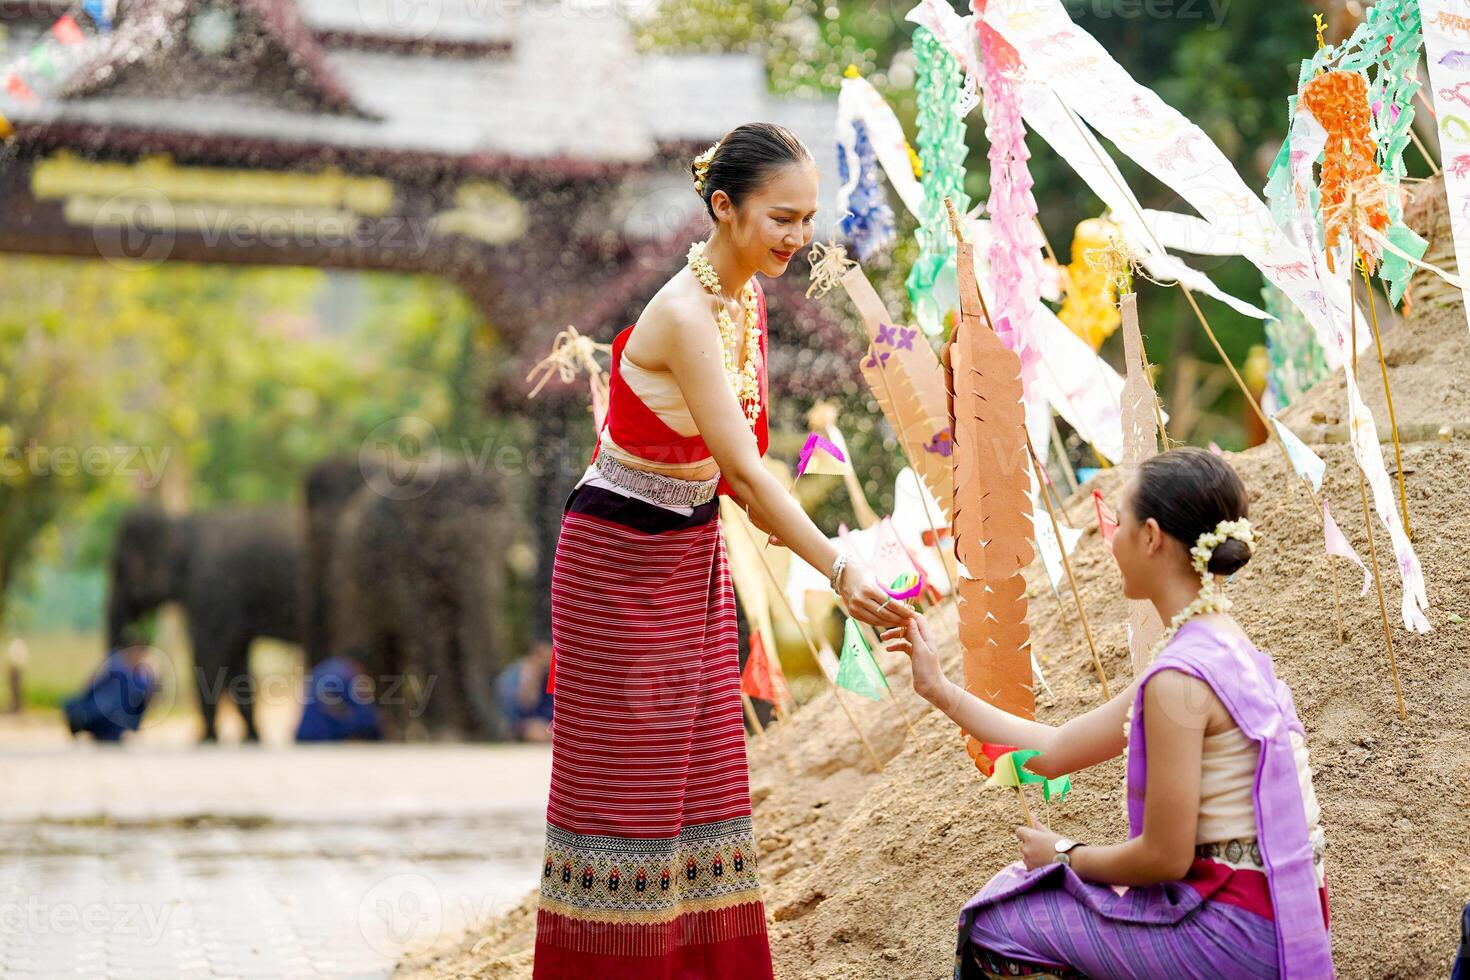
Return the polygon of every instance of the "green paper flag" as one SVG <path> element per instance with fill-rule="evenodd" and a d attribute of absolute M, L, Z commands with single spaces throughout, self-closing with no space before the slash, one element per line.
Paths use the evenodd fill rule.
<path fill-rule="evenodd" d="M 1048 803 L 1063 798 L 1071 789 L 1070 777 L 1066 775 L 1053 779 L 1046 778 L 1023 768 L 1025 763 L 1041 753 L 1036 750 L 1017 750 L 1003 754 L 995 760 L 992 775 L 985 781 L 987 786 L 1013 787 L 1025 784 L 1038 783 L 1042 785 L 1044 798 Z"/>
<path fill-rule="evenodd" d="M 846 623 L 836 682 L 840 687 L 874 700 L 880 700 L 888 684 L 855 620 L 848 618 Z"/>

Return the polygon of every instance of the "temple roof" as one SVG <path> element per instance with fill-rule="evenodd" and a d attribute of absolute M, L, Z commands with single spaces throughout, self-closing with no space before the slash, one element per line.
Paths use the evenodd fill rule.
<path fill-rule="evenodd" d="M 121 141 L 169 153 L 181 142 L 262 148 L 288 158 L 290 147 L 424 155 L 483 171 L 518 160 L 581 172 L 619 171 L 649 163 L 660 150 L 701 148 L 741 121 L 764 120 L 788 125 L 811 146 L 828 173 L 834 102 L 769 95 L 762 61 L 754 54 L 640 54 L 634 50 L 630 27 L 606 2 L 564 0 L 553 5 L 459 0 L 124 0 L 113 34 L 89 37 L 50 91 L 28 103 L 0 90 L 0 108 L 22 137 L 45 126 L 72 137 L 102 127 Z M 25 51 L 47 26 L 32 12 L 31 24 L 12 23 L 10 51 Z"/>

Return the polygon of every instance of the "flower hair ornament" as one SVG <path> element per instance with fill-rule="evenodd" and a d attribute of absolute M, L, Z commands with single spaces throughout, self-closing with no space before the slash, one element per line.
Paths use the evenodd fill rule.
<path fill-rule="evenodd" d="M 706 150 L 694 158 L 693 164 L 695 176 L 694 181 L 695 189 L 700 195 L 704 194 L 708 169 L 722 141 L 717 140 Z"/>
<path fill-rule="evenodd" d="M 1164 649 L 1184 623 L 1195 616 L 1211 613 L 1223 613 L 1232 608 L 1232 602 L 1221 593 L 1214 574 L 1209 571 L 1208 566 L 1216 548 L 1228 539 L 1239 540 L 1254 552 L 1254 537 L 1252 528 L 1247 518 L 1219 522 L 1213 530 L 1201 534 L 1190 551 L 1191 565 L 1201 578 L 1201 588 L 1198 596 L 1175 615 L 1167 628 L 1147 655 L 1150 662 Z"/>

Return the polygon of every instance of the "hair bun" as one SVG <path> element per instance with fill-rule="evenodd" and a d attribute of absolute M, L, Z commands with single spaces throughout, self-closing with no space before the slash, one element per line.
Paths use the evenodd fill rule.
<path fill-rule="evenodd" d="M 1244 542 L 1234 538 L 1229 538 L 1215 547 L 1208 563 L 1207 568 L 1210 573 L 1224 575 L 1231 575 L 1247 564 L 1252 554 L 1250 547 Z"/>

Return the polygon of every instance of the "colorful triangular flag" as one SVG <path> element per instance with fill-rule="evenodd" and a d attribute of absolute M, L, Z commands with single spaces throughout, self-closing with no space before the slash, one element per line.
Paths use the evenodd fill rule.
<path fill-rule="evenodd" d="M 1371 572 L 1338 527 L 1331 515 L 1327 500 L 1325 497 L 1322 501 L 1323 513 L 1323 527 L 1326 553 L 1349 559 L 1363 571 L 1364 580 L 1360 596 L 1366 595 L 1372 583 Z"/>
<path fill-rule="evenodd" d="M 58 19 L 51 28 L 52 35 L 61 43 L 68 46 L 82 43 L 85 39 L 84 35 L 76 21 L 71 15 L 67 14 Z"/>
<path fill-rule="evenodd" d="M 1070 776 L 1064 775 L 1051 780 L 1023 768 L 1025 763 L 1041 753 L 1036 750 L 1012 750 L 996 757 L 993 763 L 993 770 L 985 784 L 989 786 L 1016 787 L 1024 784 L 1037 783 L 1042 785 L 1044 799 L 1049 802 L 1063 798 L 1071 789 Z"/>
<path fill-rule="evenodd" d="M 848 618 L 845 625 L 843 645 L 839 661 L 836 682 L 838 686 L 874 700 L 880 700 L 884 689 L 888 687 L 886 678 L 873 656 L 872 651 L 855 620 Z"/>
<path fill-rule="evenodd" d="M 1315 492 L 1320 490 L 1326 466 L 1325 462 L 1290 429 L 1273 414 L 1269 419 L 1281 440 L 1293 467 L 1298 474 L 1308 480 Z"/>
<path fill-rule="evenodd" d="M 1094 489 L 1093 494 L 1101 537 L 1105 545 L 1111 551 L 1112 542 L 1119 525 L 1118 518 L 1105 502 L 1100 491 Z"/>
<path fill-rule="evenodd" d="M 845 454 L 834 442 L 813 431 L 808 437 L 800 453 L 796 474 L 798 478 L 806 474 L 844 475 L 850 467 Z"/>
<path fill-rule="evenodd" d="M 102 0 L 83 0 L 82 8 L 100 32 L 107 33 L 111 28 L 111 19 L 109 15 L 107 4 Z"/>
<path fill-rule="evenodd" d="M 750 634 L 748 655 L 741 679 L 741 691 L 749 696 L 779 705 L 785 704 L 790 698 L 784 676 L 779 667 L 773 663 L 766 653 L 764 638 L 761 631 L 757 630 Z"/>
<path fill-rule="evenodd" d="M 12 71 L 5 77 L 5 88 L 8 93 L 17 99 L 24 102 L 35 102 L 35 93 L 22 77 Z"/>

